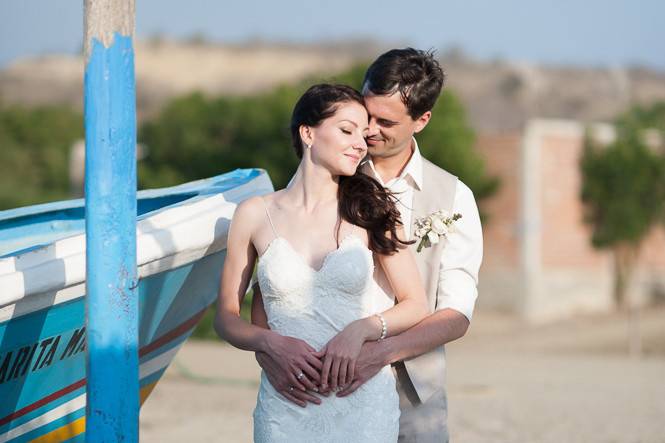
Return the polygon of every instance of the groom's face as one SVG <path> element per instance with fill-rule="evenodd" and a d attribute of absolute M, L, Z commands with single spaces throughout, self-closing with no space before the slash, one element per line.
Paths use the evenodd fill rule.
<path fill-rule="evenodd" d="M 419 130 L 418 121 L 411 118 L 407 111 L 407 106 L 403 103 L 399 92 L 389 95 L 374 95 L 366 89 L 364 90 L 365 104 L 369 114 L 369 132 L 367 138 L 368 153 L 374 157 L 390 157 L 402 154 L 406 150 L 411 148 L 413 134 Z"/>

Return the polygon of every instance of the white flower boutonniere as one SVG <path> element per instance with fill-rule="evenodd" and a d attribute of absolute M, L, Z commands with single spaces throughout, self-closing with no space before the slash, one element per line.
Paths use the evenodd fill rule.
<path fill-rule="evenodd" d="M 443 239 L 445 240 L 448 234 L 454 232 L 454 222 L 463 217 L 458 212 L 451 216 L 445 210 L 440 210 L 424 217 L 416 219 L 415 224 L 415 236 L 420 239 L 417 248 L 417 252 L 421 252 L 423 247 L 429 247 L 438 243 Z"/>

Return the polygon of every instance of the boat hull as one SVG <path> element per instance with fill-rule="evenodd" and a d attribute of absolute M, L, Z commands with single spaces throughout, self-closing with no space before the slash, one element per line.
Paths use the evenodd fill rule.
<path fill-rule="evenodd" d="M 84 441 L 86 396 L 85 280 L 70 284 L 60 285 L 45 291 L 24 295 L 14 302 L 0 306 L 0 442 L 32 442 Z M 206 199 L 218 198 L 215 193 L 206 193 L 205 187 L 198 191 L 186 212 L 195 213 L 194 207 L 209 206 L 204 212 L 216 214 L 200 226 L 214 227 L 215 235 L 211 240 L 178 247 L 180 232 L 187 229 L 179 223 L 168 223 L 170 209 L 182 212 L 179 202 L 174 208 L 165 207 L 146 217 L 139 224 L 139 231 L 147 238 L 139 238 L 139 248 L 143 242 L 146 248 L 154 242 L 168 252 L 156 255 L 145 252 L 139 263 L 139 372 L 141 404 L 145 401 L 206 310 L 216 299 L 224 261 L 226 232 L 233 211 L 239 201 L 251 195 L 258 195 L 271 191 L 272 185 L 263 177 L 251 187 L 251 181 L 238 185 L 248 187 L 232 199 L 212 205 Z M 23 268 L 24 274 L 31 275 L 28 270 L 45 264 L 32 257 L 32 267 Z M 167 238 L 177 246 L 171 249 L 159 242 Z M 42 249 L 29 249 L 21 254 L 44 254 Z M 20 260 L 15 260 L 14 267 L 20 270 Z M 178 217 L 174 215 L 169 218 L 177 221 Z"/>

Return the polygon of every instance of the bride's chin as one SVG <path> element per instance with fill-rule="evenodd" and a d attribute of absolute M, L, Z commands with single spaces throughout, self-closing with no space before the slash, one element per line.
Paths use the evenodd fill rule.
<path fill-rule="evenodd" d="M 355 174 L 357 169 L 358 168 L 352 168 L 349 166 L 347 166 L 346 165 L 341 167 L 337 168 L 337 170 L 333 172 L 333 175 L 338 176 L 351 176 Z"/>
<path fill-rule="evenodd" d="M 352 169 L 348 168 L 344 170 L 344 172 L 340 175 L 349 176 L 353 176 L 356 172 L 357 168 Z"/>

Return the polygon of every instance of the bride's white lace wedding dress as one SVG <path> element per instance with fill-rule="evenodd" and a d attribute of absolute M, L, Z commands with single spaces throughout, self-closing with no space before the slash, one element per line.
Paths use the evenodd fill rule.
<path fill-rule="evenodd" d="M 358 235 L 350 234 L 339 244 L 339 248 L 329 253 L 318 271 L 312 268 L 285 238 L 279 236 L 270 221 L 275 237 L 259 259 L 257 275 L 270 328 L 283 335 L 300 338 L 319 350 L 351 321 L 374 314 L 372 300 L 375 284 L 372 277 L 374 266 L 371 252 Z M 384 367 L 379 373 L 348 397 L 338 398 L 333 393 L 328 397 L 322 397 L 321 405 L 308 404 L 304 409 L 290 402 L 274 389 L 263 373 L 254 415 L 254 443 L 312 443 L 319 442 L 360 443 L 381 443 L 396 442 L 398 434 L 399 404 L 393 373 L 389 367 Z"/>

